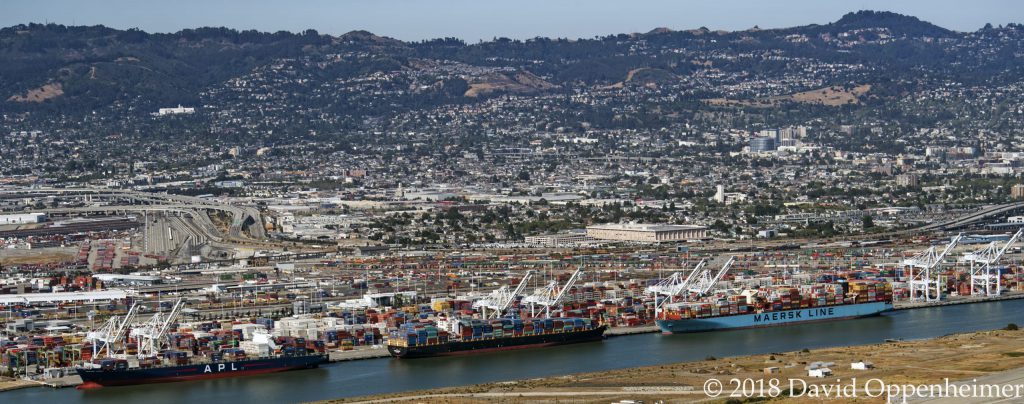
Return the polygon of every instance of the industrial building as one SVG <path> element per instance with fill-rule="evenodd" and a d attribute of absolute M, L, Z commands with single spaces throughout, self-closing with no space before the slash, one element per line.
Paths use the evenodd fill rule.
<path fill-rule="evenodd" d="M 29 213 L 25 214 L 12 214 L 0 215 L 0 225 L 12 225 L 33 224 L 42 223 L 47 221 L 47 215 L 44 213 Z"/>
<path fill-rule="evenodd" d="M 572 231 L 560 233 L 543 235 L 529 236 L 525 237 L 525 244 L 545 246 L 558 246 L 577 245 L 594 241 L 594 239 L 588 235 L 586 231 Z"/>
<path fill-rule="evenodd" d="M 100 302 L 125 299 L 127 296 L 125 290 L 109 289 L 102 291 L 75 292 L 35 293 L 27 293 L 0 295 L 0 304 L 6 305 L 17 304 L 21 304 L 30 305 L 36 303 L 59 303 L 82 302 Z"/>
<path fill-rule="evenodd" d="M 145 286 L 152 286 L 162 283 L 162 278 L 157 276 L 135 275 L 107 274 L 95 274 L 93 277 L 100 280 L 109 285 Z"/>
<path fill-rule="evenodd" d="M 706 238 L 706 227 L 693 225 L 649 224 L 640 224 L 628 223 L 626 224 L 611 224 L 593 225 L 587 227 L 587 236 L 597 240 L 626 241 L 652 243 L 685 241 Z"/>

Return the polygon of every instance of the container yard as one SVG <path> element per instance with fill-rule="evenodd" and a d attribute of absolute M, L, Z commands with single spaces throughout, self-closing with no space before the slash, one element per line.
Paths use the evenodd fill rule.
<path fill-rule="evenodd" d="M 188 7 L 132 1 L 113 10 L 70 0 L 67 8 L 29 0 L 6 0 L 0 34 L 0 231 L 0 392 L 4 402 L 117 403 L 306 402 L 490 383 L 459 392 L 398 396 L 397 401 L 755 402 L 744 384 L 730 397 L 699 393 L 697 380 L 757 373 L 826 379 L 859 374 L 802 353 L 862 344 L 898 344 L 958 333 L 1002 329 L 1016 341 L 1024 297 L 1024 24 L 1024 4 L 990 0 L 949 12 L 928 2 L 873 2 L 859 11 L 840 1 L 804 6 L 742 0 L 689 7 L 681 1 L 559 7 L 549 0 L 503 8 L 490 2 L 467 2 L 454 12 L 425 2 L 315 2 L 301 7 L 279 0 L 243 8 L 212 0 Z M 628 394 L 603 394 L 601 376 L 572 374 L 664 365 L 681 372 L 613 386 Z M 1024 356 L 1024 350 L 978 336 L 986 342 L 932 351 L 967 361 L 997 346 L 1008 359 Z M 754 370 L 757 360 L 719 362 L 740 355 L 786 356 L 795 360 Z M 929 352 L 896 352 L 925 366 Z M 536 395 L 522 386 L 561 388 Z M 715 367 L 676 365 L 704 361 Z"/>
<path fill-rule="evenodd" d="M 169 312 L 180 297 L 183 310 L 167 332 L 156 357 L 163 365 L 192 361 L 234 361 L 261 356 L 291 354 L 291 349 L 342 358 L 437 356 L 468 350 L 474 354 L 519 346 L 533 348 L 575 342 L 597 341 L 606 329 L 613 335 L 652 331 L 663 321 L 701 321 L 833 308 L 841 311 L 826 315 L 844 319 L 876 313 L 847 313 L 840 308 L 879 303 L 879 313 L 895 307 L 924 307 L 986 298 L 967 265 L 950 255 L 929 268 L 944 299 L 931 303 L 912 293 L 909 261 L 920 254 L 922 247 L 910 244 L 902 248 L 827 248 L 789 249 L 722 256 L 686 252 L 513 255 L 425 255 L 414 257 L 343 258 L 296 260 L 293 264 L 258 267 L 208 267 L 185 274 L 142 272 L 125 275 L 110 272 L 121 262 L 135 262 L 121 240 L 82 242 L 75 260 L 80 269 L 56 274 L 46 267 L 27 265 L 10 269 L 21 277 L 5 280 L 0 290 L 10 296 L 121 291 L 126 297 L 114 299 L 54 298 L 32 303 L 0 297 L 7 336 L 2 339 L 3 371 L 40 379 L 49 374 L 66 374 L 85 363 L 99 363 L 99 368 L 130 369 L 153 367 L 152 359 L 113 361 L 95 356 L 96 340 L 87 337 L 112 317 L 126 316 L 135 305 L 138 315 Z M 1024 276 L 1014 264 L 996 267 L 1001 297 L 1015 297 Z M 139 342 L 128 337 L 115 355 L 139 355 Z M 274 351 L 252 339 L 265 333 L 279 349 Z M 743 327 L 748 325 L 726 324 L 699 330 Z M 971 252 L 960 246 L 956 255 L 965 256 Z M 681 331 L 662 325 L 662 332 Z M 709 264 L 728 259 L 726 265 Z"/>

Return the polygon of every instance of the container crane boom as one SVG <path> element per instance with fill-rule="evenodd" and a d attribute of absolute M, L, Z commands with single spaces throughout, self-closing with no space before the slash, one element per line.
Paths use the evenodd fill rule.
<path fill-rule="evenodd" d="M 705 270 L 701 273 L 699 278 L 693 283 L 689 289 L 689 291 L 701 295 L 705 295 L 710 292 L 715 285 L 721 280 L 731 267 L 735 261 L 735 256 L 731 256 L 717 273 L 712 276 L 710 270 Z"/>
<path fill-rule="evenodd" d="M 997 263 L 1010 247 L 1020 239 L 1024 233 L 1024 227 L 1022 227 L 1000 248 L 997 247 L 997 242 L 992 242 L 984 249 L 971 253 L 965 254 L 961 261 L 991 265 Z"/>
<path fill-rule="evenodd" d="M 940 282 L 932 276 L 932 271 L 940 265 L 948 254 L 959 244 L 963 237 L 963 233 L 959 233 L 957 236 L 953 237 L 942 251 L 938 253 L 935 245 L 909 259 L 904 260 L 903 265 L 909 268 L 908 282 L 912 299 L 918 299 L 919 291 L 925 301 L 935 301 L 941 299 L 941 289 Z M 935 294 L 933 298 L 930 289 L 934 287 Z"/>
<path fill-rule="evenodd" d="M 562 287 L 558 294 L 554 299 L 551 305 L 555 305 L 559 304 L 564 297 L 567 291 L 574 286 L 574 285 L 582 276 L 583 272 L 583 268 L 579 267 L 572 275 L 564 287 Z"/>
<path fill-rule="evenodd" d="M 999 249 L 997 242 L 992 242 L 984 249 L 971 253 L 965 254 L 960 261 L 965 261 L 970 263 L 971 294 L 974 295 L 979 286 L 984 295 L 995 296 L 1000 294 L 1001 284 L 1000 274 L 996 268 L 993 268 L 1012 245 L 1021 239 L 1024 234 L 1024 227 L 1022 227 Z"/>
<path fill-rule="evenodd" d="M 537 305 L 543 306 L 546 316 L 550 318 L 550 310 L 551 306 L 557 305 L 564 297 L 568 290 L 572 288 L 577 281 L 582 278 L 583 272 L 583 268 L 579 267 L 571 276 L 565 285 L 559 289 L 557 281 L 552 281 L 543 287 L 537 289 L 529 296 L 525 297 L 523 301 L 530 304 L 530 308 L 531 316 L 535 316 L 538 314 L 535 309 Z"/>
<path fill-rule="evenodd" d="M 694 281 L 707 263 L 707 260 L 701 260 L 689 273 L 684 279 L 682 272 L 675 272 L 669 277 L 664 279 L 656 284 L 651 286 L 647 289 L 647 293 L 654 295 L 677 296 L 686 291 Z"/>
<path fill-rule="evenodd" d="M 137 315 L 140 305 L 135 301 L 123 318 L 119 318 L 116 316 L 111 317 L 100 330 L 88 333 L 86 338 L 93 341 L 93 356 L 96 357 L 106 349 L 106 355 L 109 357 L 111 353 L 111 344 L 120 340 L 126 330 L 128 325 L 134 320 Z M 103 344 L 96 344 L 99 340 Z"/>
<path fill-rule="evenodd" d="M 522 279 L 514 290 L 510 292 L 508 285 L 503 285 L 484 298 L 474 303 L 473 307 L 482 309 L 484 316 L 487 317 L 486 309 L 490 308 L 498 317 L 506 312 L 514 301 L 516 297 L 523 293 L 529 281 L 534 276 L 534 271 L 530 270 L 525 273 Z"/>

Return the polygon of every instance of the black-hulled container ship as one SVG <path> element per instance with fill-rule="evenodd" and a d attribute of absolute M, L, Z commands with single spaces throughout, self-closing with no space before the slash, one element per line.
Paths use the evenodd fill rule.
<path fill-rule="evenodd" d="M 263 332 L 255 332 L 252 340 L 236 341 L 219 340 L 217 350 L 197 350 L 197 340 L 190 334 L 173 334 L 168 340 L 170 349 L 162 351 L 157 355 L 124 355 L 95 359 L 76 368 L 83 381 L 80 389 L 222 378 L 315 368 L 329 361 L 325 347 L 321 341 L 307 341 L 302 338 L 280 337 L 274 338 Z M 223 331 L 223 335 L 241 336 L 241 330 Z M 220 347 L 221 341 L 229 346 Z M 239 344 L 242 348 L 230 346 Z"/>
<path fill-rule="evenodd" d="M 215 362 L 195 362 L 182 365 L 165 365 L 142 367 L 129 367 L 128 361 L 123 359 L 110 359 L 102 361 L 91 368 L 80 367 L 76 369 L 84 382 L 79 388 L 88 388 L 185 381 L 211 379 L 270 373 L 285 371 L 315 368 L 329 360 L 326 354 L 315 354 L 311 355 L 287 356 L 231 360 Z"/>
<path fill-rule="evenodd" d="M 503 318 L 494 320 L 463 319 L 451 324 L 452 332 L 431 324 L 415 323 L 406 324 L 390 334 L 388 350 L 392 356 L 400 358 L 416 358 L 440 356 L 472 354 L 496 351 L 533 348 L 596 341 L 602 340 L 607 327 L 582 318 L 556 318 L 525 320 L 520 319 Z"/>

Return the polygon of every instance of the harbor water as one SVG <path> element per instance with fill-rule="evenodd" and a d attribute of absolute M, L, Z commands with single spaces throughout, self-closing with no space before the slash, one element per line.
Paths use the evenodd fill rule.
<path fill-rule="evenodd" d="M 601 342 L 537 349 L 465 356 L 406 360 L 380 359 L 345 362 L 325 366 L 320 369 L 214 380 L 108 388 L 89 390 L 34 388 L 0 393 L 3 402 L 93 403 L 121 402 L 162 403 L 209 402 L 289 403 L 530 378 L 698 360 L 711 356 L 720 357 L 790 351 L 836 346 L 880 343 L 889 338 L 918 339 L 941 336 L 953 333 L 1001 328 L 1011 322 L 1024 325 L 1024 300 L 1004 301 L 897 311 L 870 318 L 779 327 L 675 335 L 645 334 L 617 337 Z"/>

